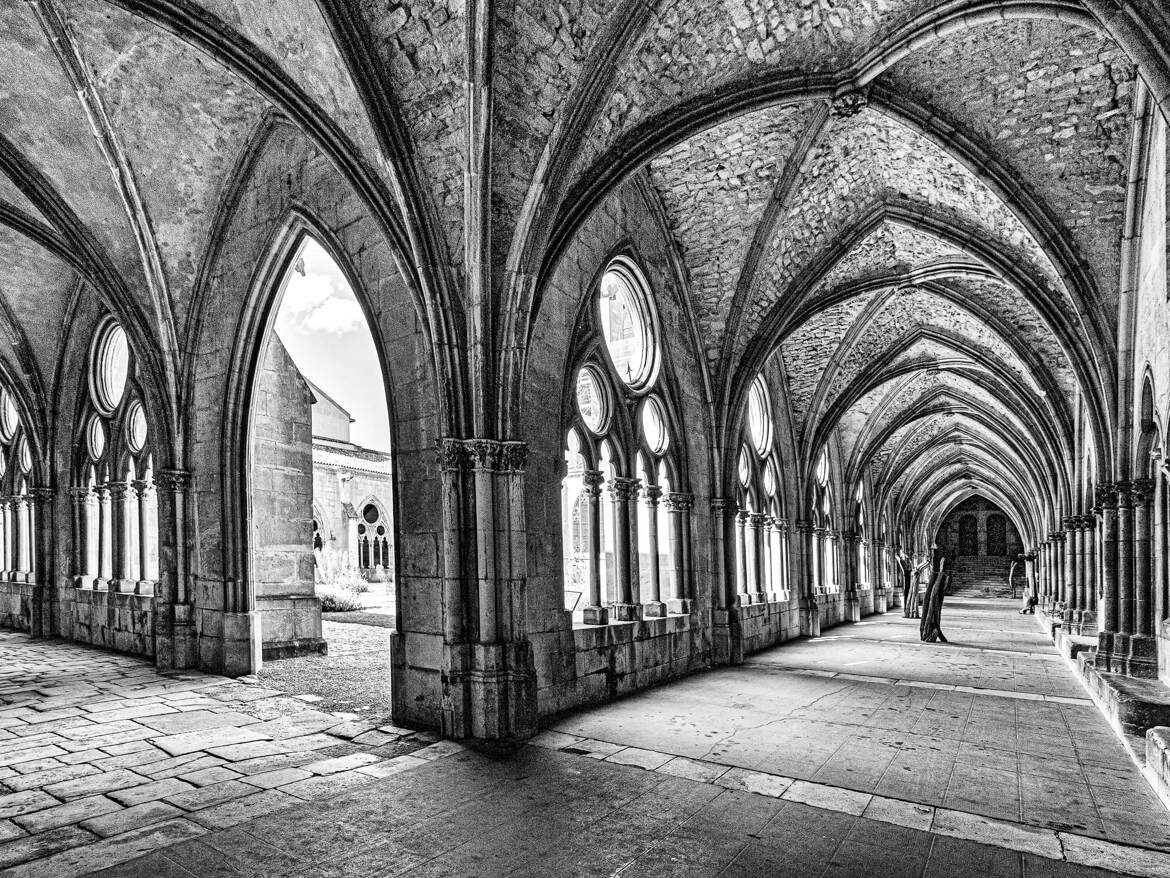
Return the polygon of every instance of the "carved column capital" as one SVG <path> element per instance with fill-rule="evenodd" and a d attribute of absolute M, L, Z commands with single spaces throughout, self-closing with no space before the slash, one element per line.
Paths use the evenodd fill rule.
<path fill-rule="evenodd" d="M 691 509 L 694 505 L 695 499 L 693 494 L 681 492 L 668 492 L 663 495 L 663 503 L 669 511 L 683 511 Z"/>
<path fill-rule="evenodd" d="M 126 482 L 111 482 L 106 487 L 111 498 L 116 502 L 123 500 L 130 489 L 130 485 Z"/>
<path fill-rule="evenodd" d="M 440 466 L 441 470 L 449 472 L 462 471 L 470 468 L 470 454 L 463 441 L 464 440 L 445 438 L 436 441 L 436 458 Z"/>
<path fill-rule="evenodd" d="M 1057 531 L 1050 533 L 1049 537 L 1049 541 L 1055 543 L 1064 543 L 1066 538 L 1064 532 Z"/>
<path fill-rule="evenodd" d="M 499 467 L 502 472 L 521 472 L 525 470 L 529 454 L 529 448 L 527 443 L 519 441 L 504 441 L 499 444 Z"/>
<path fill-rule="evenodd" d="M 727 498 L 719 498 L 718 497 L 710 499 L 710 506 L 711 514 L 716 517 L 720 517 L 727 513 L 729 509 L 734 508 L 734 504 L 730 503 Z"/>
<path fill-rule="evenodd" d="M 758 529 L 764 528 L 770 516 L 763 513 L 753 513 L 748 513 L 748 520 L 751 527 Z"/>
<path fill-rule="evenodd" d="M 636 496 L 641 483 L 639 479 L 626 477 L 615 477 L 609 481 L 609 490 L 614 499 L 618 501 L 627 501 Z"/>
<path fill-rule="evenodd" d="M 30 490 L 31 496 L 39 503 L 49 502 L 55 497 L 55 491 L 53 488 L 46 486 L 36 486 Z"/>
<path fill-rule="evenodd" d="M 585 470 L 582 474 L 583 487 L 585 492 L 590 496 L 597 497 L 601 495 L 601 487 L 605 481 L 605 477 L 603 472 L 596 470 Z"/>
<path fill-rule="evenodd" d="M 190 489 L 192 482 L 192 475 L 189 470 L 171 469 L 164 469 L 157 472 L 154 477 L 154 484 L 156 488 L 176 493 L 184 492 Z"/>
<path fill-rule="evenodd" d="M 1133 505 L 1148 505 L 1152 503 L 1154 498 L 1155 486 L 1154 480 L 1146 478 L 1133 480 L 1131 492 Z"/>
<path fill-rule="evenodd" d="M 645 485 L 642 490 L 642 496 L 649 507 L 657 507 L 664 494 L 663 489 L 657 485 Z"/>
<path fill-rule="evenodd" d="M 1116 483 L 1103 483 L 1097 485 L 1095 489 L 1095 504 L 1101 512 L 1108 508 L 1116 508 L 1118 500 L 1118 492 Z"/>

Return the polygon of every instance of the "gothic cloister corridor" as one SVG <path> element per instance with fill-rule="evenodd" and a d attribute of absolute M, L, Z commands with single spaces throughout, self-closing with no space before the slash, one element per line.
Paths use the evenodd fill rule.
<path fill-rule="evenodd" d="M 324 711 L 266 687 L 194 673 L 160 674 L 141 660 L 0 634 L 0 729 L 6 746 L 0 767 L 0 859 L 0 876 L 71 876 L 344 875 L 855 875 L 928 876 L 1132 874 L 1159 878 L 1170 868 L 1170 831 L 1164 809 L 1073 674 L 1034 623 L 1004 600 L 957 600 L 944 611 L 951 644 L 928 648 L 916 643 L 914 622 L 892 614 L 762 653 L 740 666 L 710 671 L 603 706 L 567 715 L 508 758 L 440 743 L 424 735 Z"/>
<path fill-rule="evenodd" d="M 1144 0 L 0 0 L 0 876 L 99 873 L 171 875 L 924 875 L 1170 874 L 1170 2 Z"/>

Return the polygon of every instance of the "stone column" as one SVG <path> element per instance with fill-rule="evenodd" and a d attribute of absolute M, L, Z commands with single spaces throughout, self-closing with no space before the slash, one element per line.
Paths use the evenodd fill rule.
<path fill-rule="evenodd" d="M 1064 530 L 1061 536 L 1063 541 L 1062 550 L 1062 591 L 1061 598 L 1065 604 L 1065 612 L 1064 617 L 1067 623 L 1071 619 L 1075 611 L 1077 587 L 1076 583 L 1078 566 L 1076 555 L 1076 538 L 1077 522 L 1075 517 L 1070 516 L 1063 519 Z"/>
<path fill-rule="evenodd" d="M 749 593 L 748 577 L 749 573 L 746 530 L 749 513 L 741 510 L 735 514 L 736 564 L 736 598 L 737 604 L 741 602 L 747 603 L 740 597 Z"/>
<path fill-rule="evenodd" d="M 1085 515 L 1086 529 L 1086 559 L 1087 567 L 1085 608 L 1087 612 L 1091 612 L 1095 622 L 1097 605 L 1097 595 L 1100 588 L 1099 570 L 1098 542 L 1097 538 L 1098 520 L 1096 514 Z"/>
<path fill-rule="evenodd" d="M 1115 484 L 1102 484 L 1096 488 L 1096 503 L 1101 525 L 1101 539 L 1097 549 L 1101 558 L 1102 578 L 1100 585 L 1100 599 L 1098 607 L 1098 619 L 1102 634 L 1117 632 L 1119 625 L 1119 605 L 1117 557 L 1117 512 L 1118 494 Z M 1105 644 L 1101 643 L 1100 648 L 1106 648 Z"/>
<path fill-rule="evenodd" d="M 1086 551 L 1086 540 L 1088 524 L 1085 516 L 1076 516 L 1075 533 L 1075 554 L 1077 562 L 1076 581 L 1076 590 L 1074 606 L 1077 613 L 1076 620 L 1079 627 L 1087 606 L 1087 595 L 1089 583 L 1088 557 Z"/>
<path fill-rule="evenodd" d="M 648 580 L 649 594 L 643 603 L 645 617 L 662 617 L 666 615 L 666 605 L 661 598 L 661 579 L 659 559 L 659 539 L 658 516 L 659 502 L 663 495 L 661 487 L 654 485 L 646 485 L 642 492 L 647 511 L 647 539 L 649 559 Z"/>
<path fill-rule="evenodd" d="M 608 623 L 609 615 L 608 608 L 604 605 L 601 590 L 601 511 L 600 502 L 605 475 L 601 471 L 586 470 L 583 474 L 583 490 L 587 499 L 588 556 L 587 561 L 587 606 L 583 609 L 584 623 L 595 625 L 604 625 Z"/>
<path fill-rule="evenodd" d="M 621 622 L 636 621 L 641 618 L 641 607 L 635 602 L 633 574 L 637 568 L 632 559 L 631 540 L 634 530 L 631 524 L 630 508 L 632 499 L 636 500 L 640 480 L 623 477 L 615 477 L 610 482 L 610 491 L 613 502 L 616 594 L 617 600 L 610 607 L 612 620 Z"/>
<path fill-rule="evenodd" d="M 667 605 L 668 612 L 675 614 L 689 614 L 691 610 L 691 602 L 688 597 L 689 567 L 687 559 L 687 549 L 689 542 L 689 512 L 695 502 L 692 494 L 672 492 L 664 495 L 664 503 L 668 511 L 669 535 L 672 564 Z"/>
<path fill-rule="evenodd" d="M 98 517 L 97 537 L 98 541 L 98 568 L 97 577 L 101 582 L 100 587 L 106 587 L 113 577 L 112 538 L 113 526 L 110 491 L 108 486 L 101 485 L 94 488 L 94 493 L 97 505 Z"/>
<path fill-rule="evenodd" d="M 796 523 L 796 528 L 799 550 L 803 562 L 797 579 L 800 614 L 800 633 L 805 636 L 820 636 L 820 616 L 817 595 L 820 561 L 816 530 L 811 521 L 803 520 Z"/>
<path fill-rule="evenodd" d="M 1126 636 L 1134 633 L 1135 605 L 1133 558 L 1134 540 L 1133 515 L 1133 484 L 1129 482 L 1118 483 L 1117 530 L 1118 615 L 1118 632 Z"/>
<path fill-rule="evenodd" d="M 1152 526 L 1153 480 L 1141 479 L 1133 482 L 1134 572 L 1134 634 L 1149 637 L 1153 632 L 1153 578 L 1152 551 L 1153 539 Z"/>
<path fill-rule="evenodd" d="M 766 603 L 766 558 L 764 542 L 768 518 L 764 513 L 750 513 L 748 522 L 750 528 L 749 541 L 749 593 L 752 604 Z"/>
<path fill-rule="evenodd" d="M 872 584 L 874 595 L 874 613 L 886 613 L 890 607 L 890 596 L 888 569 L 888 550 L 884 540 L 874 540 L 873 545 L 874 565 L 875 569 L 873 574 L 877 580 Z"/>
<path fill-rule="evenodd" d="M 444 593 L 456 598 L 458 612 L 452 618 L 451 607 L 442 606 L 444 621 L 442 654 L 433 661 L 442 683 L 440 719 L 443 733 L 450 737 L 492 740 L 522 740 L 534 734 L 536 727 L 536 674 L 531 645 L 526 633 L 527 538 L 524 499 L 524 474 L 528 449 L 524 443 L 481 439 L 443 439 L 437 448 L 444 477 Z M 400 701 L 432 681 L 421 682 L 416 673 L 423 670 L 429 678 L 431 665 L 421 668 L 406 659 L 406 639 L 431 637 L 428 632 L 410 630 L 401 623 L 392 638 L 392 690 L 396 718 L 410 713 L 411 705 Z"/>
<path fill-rule="evenodd" d="M 135 590 L 140 594 L 153 594 L 153 576 L 151 560 L 155 536 L 150 520 L 150 493 L 154 488 L 148 481 L 136 480 L 131 485 L 133 496 L 138 508 L 138 538 L 137 542 L 139 554 L 138 562 L 139 572 L 139 579 Z"/>
<path fill-rule="evenodd" d="M 30 575 L 32 567 L 32 551 L 30 501 L 27 494 L 21 494 L 16 499 L 16 515 L 18 523 L 18 548 L 17 569 L 21 574 L 21 579 L 26 582 L 30 581 Z"/>
<path fill-rule="evenodd" d="M 76 586 L 92 587 L 92 580 L 85 582 L 86 575 L 91 573 L 88 568 L 88 552 L 90 536 L 88 529 L 87 505 L 90 492 L 89 487 L 70 487 L 69 492 L 71 501 L 73 544 L 71 575 Z"/>
<path fill-rule="evenodd" d="M 156 664 L 161 668 L 187 668 L 195 666 L 199 657 L 195 621 L 194 590 L 189 580 L 188 552 L 190 547 L 188 529 L 188 505 L 192 484 L 191 474 L 186 470 L 170 468 L 156 471 L 153 480 L 157 525 L 158 578 L 154 586 Z M 254 624 L 254 634 L 239 624 L 239 615 L 234 620 L 225 615 L 225 649 L 230 643 L 237 648 L 232 660 L 237 673 L 245 667 L 259 667 L 261 646 L 259 623 Z"/>
<path fill-rule="evenodd" d="M 129 569 L 129 555 L 132 549 L 130 536 L 131 522 L 127 507 L 130 492 L 129 485 L 124 482 L 115 482 L 108 485 L 110 499 L 112 528 L 111 534 L 112 576 L 111 591 L 116 590 L 120 592 L 133 592 L 133 584 L 130 580 Z"/>
<path fill-rule="evenodd" d="M 778 590 L 785 592 L 791 596 L 791 560 L 789 523 L 787 519 L 778 519 L 780 549 Z"/>
<path fill-rule="evenodd" d="M 860 565 L 858 555 L 861 543 L 860 538 L 854 533 L 848 533 L 843 540 L 844 548 L 842 549 L 845 559 L 841 588 L 844 600 L 843 610 L 845 621 L 857 622 L 861 620 L 860 594 L 858 594 L 860 575 Z"/>
<path fill-rule="evenodd" d="M 743 662 L 742 634 L 737 603 L 737 584 L 735 580 L 736 561 L 734 557 L 736 533 L 735 521 L 736 515 L 734 503 L 721 496 L 710 499 L 711 529 L 711 565 L 712 587 L 715 597 L 712 619 L 713 653 L 717 662 L 739 664 Z"/>

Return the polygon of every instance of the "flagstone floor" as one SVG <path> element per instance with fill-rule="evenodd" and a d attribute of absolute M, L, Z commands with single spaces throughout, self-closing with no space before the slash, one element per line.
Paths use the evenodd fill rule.
<path fill-rule="evenodd" d="M 914 622 L 890 614 L 768 651 L 735 668 L 718 669 L 562 719 L 509 757 L 483 753 L 320 707 L 270 688 L 196 674 L 160 675 L 144 661 L 0 632 L 0 869 L 0 876 L 317 876 L 673 875 L 1040 876 L 1170 875 L 1170 818 L 1054 649 L 1011 602 L 954 600 L 943 611 L 950 645 L 919 645 Z"/>

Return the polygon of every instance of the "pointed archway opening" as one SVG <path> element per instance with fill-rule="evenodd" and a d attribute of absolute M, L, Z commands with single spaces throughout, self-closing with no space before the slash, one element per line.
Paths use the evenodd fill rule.
<path fill-rule="evenodd" d="M 321 243 L 309 236 L 304 238 L 283 276 L 258 365 L 249 416 L 248 471 L 250 569 L 261 626 L 263 666 L 259 677 L 276 688 L 299 693 L 331 709 L 372 715 L 390 712 L 390 638 L 396 625 L 394 483 L 391 449 L 391 423 L 381 360 L 363 308 L 346 274 Z"/>
<path fill-rule="evenodd" d="M 952 573 L 949 593 L 969 597 L 1018 597 L 1024 587 L 1025 579 L 1022 558 L 1024 551 L 1023 541 L 1010 516 L 995 502 L 981 495 L 976 495 L 966 499 L 950 511 L 937 530 L 934 543 L 948 559 Z"/>

